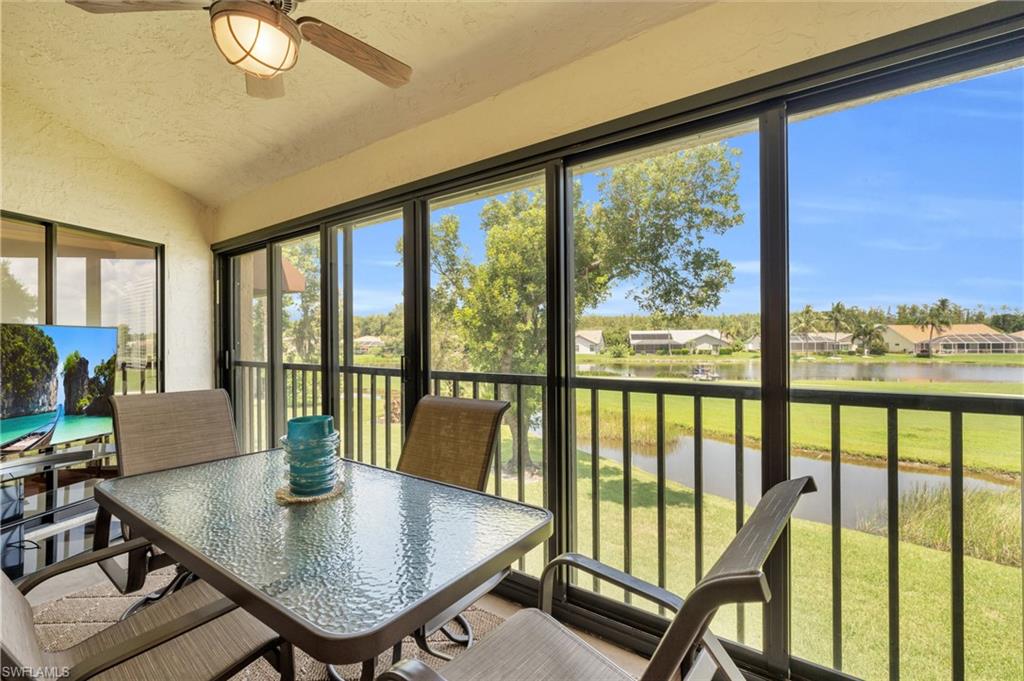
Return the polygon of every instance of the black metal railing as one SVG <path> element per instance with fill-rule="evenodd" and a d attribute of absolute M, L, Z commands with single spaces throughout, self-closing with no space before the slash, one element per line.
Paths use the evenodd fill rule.
<path fill-rule="evenodd" d="M 148 360 L 143 366 L 131 366 L 126 362 L 122 361 L 120 365 L 121 381 L 121 391 L 122 395 L 126 395 L 133 391 L 129 389 L 130 383 L 130 376 L 138 371 L 139 381 L 139 387 L 138 392 L 145 395 L 147 391 L 147 376 L 153 369 L 153 360 Z"/>
<path fill-rule="evenodd" d="M 1009 397 L 903 394 L 794 388 L 790 392 L 791 404 L 821 405 L 829 408 L 829 479 L 818 484 L 831 492 L 829 513 L 831 560 L 832 667 L 843 668 L 842 434 L 842 408 L 861 407 L 885 411 L 887 596 L 890 672 L 898 676 L 900 653 L 900 524 L 899 453 L 901 411 L 946 412 L 950 422 L 951 631 L 952 663 L 962 679 L 964 664 L 964 414 L 1019 416 L 1024 438 L 1024 399 Z M 705 570 L 704 440 L 706 400 L 732 400 L 735 484 L 733 496 L 735 531 L 741 528 L 745 519 L 744 488 L 746 475 L 744 453 L 747 436 L 744 421 L 744 406 L 761 400 L 761 389 L 755 386 L 589 377 L 575 377 L 569 382 L 578 405 L 590 404 L 589 453 L 578 448 L 575 456 L 589 458 L 589 480 L 575 479 L 576 489 L 589 489 L 591 522 L 590 539 L 592 557 L 602 559 L 601 482 L 602 439 L 607 441 L 601 417 L 601 403 L 611 398 L 621 411 L 622 512 L 622 568 L 632 572 L 636 540 L 633 523 L 633 401 L 640 395 L 654 396 L 656 484 L 657 582 L 664 588 L 669 580 L 667 469 L 666 398 L 692 399 L 693 477 L 693 569 L 698 581 Z M 499 439 L 488 491 L 527 502 L 528 475 L 534 449 L 540 457 L 539 475 L 545 476 L 550 461 L 545 439 L 548 398 L 544 376 L 470 372 L 436 371 L 429 374 L 432 394 L 506 400 L 513 404 L 504 421 L 513 449 Z M 345 456 L 376 465 L 395 467 L 404 437 L 404 399 L 399 368 L 345 367 L 341 371 L 340 411 L 344 422 Z M 239 362 L 237 369 L 248 441 L 258 447 L 265 443 L 266 364 Z M 285 364 L 286 405 L 291 416 L 319 412 L 321 372 L 318 365 Z M 747 637 L 744 608 L 736 607 L 736 639 L 742 643 Z M 600 583 L 595 580 L 591 589 L 600 593 Z"/>
<path fill-rule="evenodd" d="M 948 413 L 950 421 L 951 565 L 952 662 L 955 678 L 964 678 L 964 414 L 977 414 L 1021 417 L 1021 433 L 1024 440 L 1024 402 L 1021 398 L 901 394 L 795 388 L 790 391 L 791 404 L 827 405 L 830 410 L 830 514 L 832 585 L 832 667 L 843 668 L 843 554 L 841 517 L 842 499 L 842 407 L 878 408 L 886 413 L 886 509 L 888 640 L 891 677 L 898 678 L 900 654 L 899 411 L 910 410 Z M 744 521 L 744 402 L 761 400 L 760 387 L 751 386 L 585 377 L 577 377 L 570 382 L 578 398 L 588 394 L 590 406 L 590 488 L 592 523 L 590 539 L 594 558 L 601 559 L 602 539 L 600 521 L 601 395 L 618 392 L 622 413 L 623 519 L 623 569 L 629 573 L 633 568 L 632 490 L 631 401 L 635 395 L 648 394 L 655 397 L 657 504 L 657 561 L 659 586 L 667 586 L 665 397 L 682 395 L 692 398 L 693 420 L 694 567 L 697 581 L 703 574 L 704 539 L 703 476 L 703 402 L 705 398 L 728 399 L 734 401 L 735 483 L 735 527 L 738 532 Z M 745 642 L 744 608 L 737 606 L 737 641 Z M 593 590 L 600 592 L 600 584 L 595 580 Z M 628 604 L 629 594 L 622 595 Z"/>
<path fill-rule="evenodd" d="M 405 432 L 404 427 L 405 402 L 401 382 L 401 370 L 397 368 L 358 366 L 341 367 L 339 384 L 341 388 L 340 408 L 345 426 L 343 430 L 344 439 L 342 450 L 345 456 L 359 461 L 391 468 L 396 467 Z M 383 439 L 378 428 L 382 421 Z"/>

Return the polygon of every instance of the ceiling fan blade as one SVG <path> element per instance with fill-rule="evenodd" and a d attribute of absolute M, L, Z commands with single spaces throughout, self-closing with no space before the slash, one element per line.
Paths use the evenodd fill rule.
<path fill-rule="evenodd" d="M 358 69 L 371 77 L 392 88 L 397 88 L 408 83 L 412 72 L 411 67 L 356 38 L 332 26 L 312 17 L 304 17 L 297 20 L 301 34 L 309 42 L 328 53 Z"/>
<path fill-rule="evenodd" d="M 66 0 L 68 4 L 91 13 L 102 14 L 153 11 L 191 10 L 205 9 L 212 0 Z"/>
<path fill-rule="evenodd" d="M 284 78 L 282 74 L 270 79 L 264 79 L 258 78 L 249 74 L 245 74 L 246 93 L 251 97 L 263 99 L 273 99 L 282 98 L 285 94 Z"/>

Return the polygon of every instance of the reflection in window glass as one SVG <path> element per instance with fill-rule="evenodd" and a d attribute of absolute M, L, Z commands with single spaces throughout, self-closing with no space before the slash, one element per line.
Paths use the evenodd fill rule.
<path fill-rule="evenodd" d="M 118 370 L 115 383 L 115 392 L 154 392 L 157 387 L 157 330 L 156 317 L 158 288 L 156 250 L 152 247 L 123 242 L 64 227 L 58 227 L 56 241 L 55 315 L 57 324 L 118 327 Z"/>
<path fill-rule="evenodd" d="M 268 294 L 266 249 L 258 250 L 231 257 L 233 330 L 232 393 L 236 426 L 242 451 L 248 452 L 261 450 L 269 446 L 268 422 L 267 373 L 267 298 Z"/>
<path fill-rule="evenodd" d="M 760 315 L 758 134 L 756 120 L 572 167 L 575 316 L 574 350 L 576 375 L 599 378 L 603 388 L 576 389 L 577 478 L 575 486 L 577 549 L 679 594 L 686 594 L 710 567 L 735 534 L 737 522 L 760 496 L 759 403 L 754 400 L 696 398 L 625 390 L 625 379 L 654 379 L 740 388 L 760 383 L 758 334 Z M 722 608 L 714 621 L 717 634 L 757 647 L 761 639 L 761 608 Z M 578 584 L 628 602 L 629 595 L 580 575 Z M 659 458 L 657 420 L 659 401 L 664 411 L 664 450 Z M 695 503 L 697 460 L 702 468 L 700 521 Z M 658 493 L 658 468 L 666 473 L 663 497 Z M 657 611 L 657 607 L 635 598 L 634 605 Z M 664 533 L 658 525 L 664 498 Z M 702 432 L 699 456 L 695 433 Z"/>
<path fill-rule="evenodd" d="M 319 414 L 322 410 L 321 341 L 321 265 L 319 232 L 283 242 L 276 247 L 281 310 L 278 349 L 279 354 L 275 361 L 275 383 L 278 400 L 275 411 L 278 415 L 278 431 L 284 434 L 286 420 L 296 417 Z"/>
<path fill-rule="evenodd" d="M 6 323 L 40 323 L 44 321 L 45 280 L 45 232 L 43 227 L 3 218 L 0 224 L 0 292 L 0 320 Z"/>
<path fill-rule="evenodd" d="M 1021 420 L 985 413 L 986 401 L 1024 396 L 1024 192 L 1024 70 L 1020 66 L 958 76 L 791 119 L 789 130 L 791 361 L 792 386 L 836 391 L 839 403 L 854 391 L 875 393 L 884 406 L 885 393 L 914 393 L 925 408 L 895 412 L 893 422 L 884 407 L 842 406 L 839 412 L 795 400 L 791 407 L 792 474 L 815 474 L 819 491 L 799 506 L 793 535 L 793 650 L 796 655 L 863 677 L 878 678 L 889 674 L 888 567 L 889 506 L 886 468 L 892 427 L 898 452 L 899 610 L 899 664 L 902 678 L 949 678 L 952 664 L 951 451 L 954 447 L 950 408 L 928 400 L 969 395 L 978 412 L 963 415 L 966 651 L 966 678 L 1018 678 L 1022 667 L 1021 500 Z M 839 424 L 841 506 L 837 515 L 841 550 L 831 552 L 829 477 L 834 417 Z M 841 582 L 840 624 L 833 616 L 835 568 Z M 841 649 L 833 648 L 833 626 L 841 631 Z"/>

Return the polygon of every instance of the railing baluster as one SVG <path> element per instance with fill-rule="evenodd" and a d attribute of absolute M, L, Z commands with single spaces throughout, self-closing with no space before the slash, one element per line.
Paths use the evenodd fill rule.
<path fill-rule="evenodd" d="M 460 384 L 458 379 L 452 380 L 452 397 L 456 398 L 460 397 Z"/>
<path fill-rule="evenodd" d="M 152 364 L 148 360 L 142 369 L 140 376 L 140 390 L 141 394 L 146 394 L 146 378 L 147 372 Z"/>
<path fill-rule="evenodd" d="M 494 461 L 495 487 L 495 495 L 501 497 L 502 493 L 502 440 L 500 429 L 497 439 Z M 493 384 L 493 391 L 494 399 L 500 399 L 500 388 L 498 383 Z"/>
<path fill-rule="evenodd" d="M 320 373 L 319 369 L 314 369 L 311 371 L 312 377 L 312 392 L 313 414 L 320 414 L 320 400 L 321 396 Z"/>
<path fill-rule="evenodd" d="M 545 435 L 548 431 L 548 425 L 547 390 L 546 386 L 541 386 L 541 422 L 542 420 L 541 449 L 542 458 L 541 467 L 541 485 L 543 492 L 542 496 L 544 507 L 548 508 L 551 506 L 548 491 L 548 486 L 543 482 L 547 480 L 548 472 L 548 459 L 547 438 Z M 545 545 L 545 558 L 547 558 L 547 542 Z"/>
<path fill-rule="evenodd" d="M 400 443 L 399 441 L 400 449 L 404 445 L 405 439 L 405 420 L 404 416 L 405 408 L 405 402 L 404 383 L 400 377 L 399 382 L 399 427 Z"/>
<path fill-rule="evenodd" d="M 744 469 L 745 438 L 744 433 L 743 398 L 736 398 L 734 419 L 735 427 L 735 488 L 734 492 L 735 498 L 735 529 L 738 534 L 744 523 L 744 502 L 745 498 Z M 745 643 L 745 607 L 741 604 L 737 604 L 737 640 L 741 643 Z"/>
<path fill-rule="evenodd" d="M 833 667 L 838 670 L 842 670 L 842 587 L 841 496 L 841 407 L 837 402 L 831 405 L 831 460 L 830 464 L 831 500 L 832 598 L 832 611 L 833 629 L 832 633 Z"/>
<path fill-rule="evenodd" d="M 247 452 L 254 451 L 253 446 L 253 403 L 254 397 L 251 384 L 251 379 L 249 373 L 250 367 L 240 367 L 243 402 L 241 406 L 245 415 L 245 427 L 244 431 L 246 439 L 246 448 Z"/>
<path fill-rule="evenodd" d="M 377 407 L 376 374 L 371 374 L 370 379 L 370 460 L 372 465 L 377 465 L 377 455 L 376 446 L 377 442 L 376 425 L 377 427 L 376 419 Z"/>
<path fill-rule="evenodd" d="M 959 412 L 951 412 L 951 473 L 950 477 L 951 495 L 951 584 L 952 633 L 951 637 L 952 649 L 952 677 L 954 681 L 960 681 L 965 678 L 964 600 L 965 589 L 964 582 L 964 515 L 963 492 L 963 414 Z"/>
<path fill-rule="evenodd" d="M 357 377 L 357 432 L 356 445 L 358 461 L 363 462 L 363 414 L 364 410 L 363 403 L 363 374 L 358 372 Z"/>
<path fill-rule="evenodd" d="M 301 372 L 301 389 L 302 411 L 302 416 L 307 416 L 307 403 L 308 399 L 307 392 L 307 372 L 304 368 Z"/>
<path fill-rule="evenodd" d="M 898 478 L 898 409 L 894 407 L 887 407 L 887 507 L 888 557 L 889 672 L 891 681 L 898 681 L 900 674 L 899 587 L 899 501 Z"/>
<path fill-rule="evenodd" d="M 434 378 L 434 395 L 439 396 L 441 395 L 441 383 L 439 378 Z"/>
<path fill-rule="evenodd" d="M 122 395 L 128 395 L 128 380 L 127 365 L 126 361 L 121 363 L 122 385 Z"/>
<path fill-rule="evenodd" d="M 700 581 L 703 576 L 703 450 L 702 427 L 702 399 L 699 394 L 693 397 L 694 417 L 694 513 L 695 569 L 696 581 Z"/>
<path fill-rule="evenodd" d="M 658 583 L 662 588 L 666 588 L 667 580 L 666 537 L 667 532 L 666 513 L 666 468 L 665 435 L 665 402 L 663 393 L 657 393 L 656 398 L 656 464 L 657 486 L 657 543 Z M 665 608 L 659 605 L 659 613 L 664 614 Z"/>
<path fill-rule="evenodd" d="M 518 440 L 517 465 L 517 497 L 520 502 L 525 501 L 525 464 L 528 450 L 527 448 L 525 422 L 523 404 L 523 386 L 520 382 L 515 385 L 516 405 L 516 424 Z M 519 558 L 519 568 L 522 572 L 525 568 L 525 558 Z"/>
<path fill-rule="evenodd" d="M 479 383 L 475 379 L 472 383 L 472 399 L 479 399 Z"/>
<path fill-rule="evenodd" d="M 629 391 L 622 391 L 622 425 L 623 439 L 622 448 L 623 470 L 623 500 L 624 532 L 623 557 L 623 570 L 631 574 L 632 564 L 632 480 L 630 410 L 630 395 Z M 631 603 L 632 599 L 630 592 L 625 592 L 625 603 Z"/>
<path fill-rule="evenodd" d="M 591 484 L 592 542 L 592 557 L 596 560 L 600 560 L 600 454 L 599 393 L 598 389 L 590 389 L 591 401 Z M 593 580 L 593 588 L 595 592 L 600 593 L 601 587 L 601 581 L 595 576 Z"/>
<path fill-rule="evenodd" d="M 288 370 L 286 374 L 287 378 L 290 382 L 291 402 L 291 416 L 293 417 L 298 416 L 298 383 L 294 370 Z"/>
<path fill-rule="evenodd" d="M 392 426 L 391 402 L 392 396 L 391 379 L 391 375 L 385 375 L 385 398 L 384 402 L 385 418 L 385 457 L 386 467 L 392 469 L 392 438 L 391 434 Z"/>

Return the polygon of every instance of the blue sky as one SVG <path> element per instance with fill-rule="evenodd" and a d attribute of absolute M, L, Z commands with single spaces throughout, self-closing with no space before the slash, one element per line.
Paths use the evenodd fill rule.
<path fill-rule="evenodd" d="M 790 121 L 791 304 L 795 310 L 808 304 L 820 309 L 839 299 L 850 305 L 887 307 L 902 303 L 928 303 L 944 296 L 964 306 L 1024 307 L 1024 67 L 800 120 Z M 735 267 L 735 281 L 724 294 L 718 312 L 757 312 L 759 304 L 758 181 L 757 135 L 751 132 L 726 141 L 741 151 L 738 190 L 745 222 L 711 241 Z M 385 313 L 401 300 L 402 276 L 394 246 L 402 231 L 398 219 L 355 231 L 355 314 Z M 485 198 L 434 211 L 458 214 L 471 258 L 483 258 L 483 243 L 478 217 Z M 638 310 L 627 294 L 632 282 L 619 282 L 609 299 L 593 312 L 608 314 L 634 313 Z M 581 174 L 585 201 L 596 200 L 597 173 Z"/>
<path fill-rule="evenodd" d="M 117 341 L 117 328 L 58 326 L 39 326 L 43 331 L 53 339 L 58 353 L 58 372 L 62 371 L 64 361 L 69 354 L 76 350 L 89 361 L 89 371 L 91 376 L 97 364 L 107 360 L 116 353 Z M 58 403 L 62 404 L 64 399 L 64 392 L 61 388 L 58 392 Z"/>

